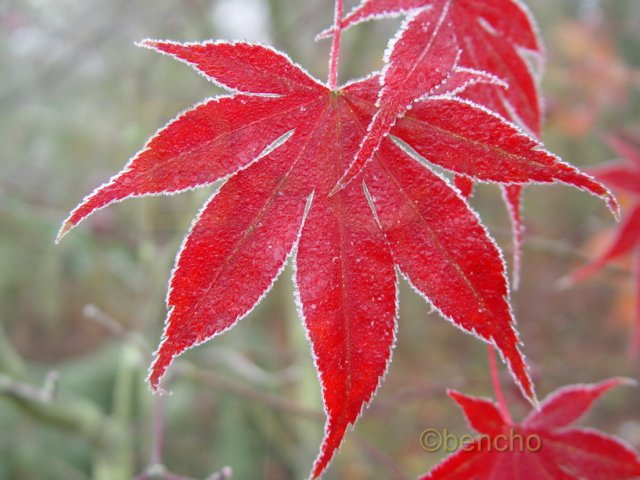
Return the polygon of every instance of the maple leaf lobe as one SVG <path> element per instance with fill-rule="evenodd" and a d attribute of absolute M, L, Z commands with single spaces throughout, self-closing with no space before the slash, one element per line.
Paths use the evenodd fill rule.
<path fill-rule="evenodd" d="M 212 82 L 228 90 L 243 93 L 274 95 L 287 95 L 304 89 L 315 90 L 323 85 L 290 60 L 289 56 L 264 45 L 241 42 L 231 42 L 221 41 L 184 43 L 147 39 L 137 44 L 170 56 L 189 65 Z"/>

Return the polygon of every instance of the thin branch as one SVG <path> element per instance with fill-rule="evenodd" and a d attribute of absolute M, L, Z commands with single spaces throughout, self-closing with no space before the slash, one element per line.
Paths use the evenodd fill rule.
<path fill-rule="evenodd" d="M 341 33 L 343 28 L 343 24 L 342 20 L 344 7 L 344 0 L 335 0 L 335 11 L 333 33 L 333 38 L 330 57 L 329 88 L 333 91 L 337 89 L 338 67 L 341 43 Z"/>
<path fill-rule="evenodd" d="M 208 370 L 203 369 L 186 360 L 181 359 L 175 362 L 172 373 L 198 384 L 236 395 L 268 406 L 275 409 L 282 410 L 295 415 L 320 421 L 325 420 L 322 412 L 301 407 L 278 396 L 253 387 L 218 375 Z M 94 321 L 106 328 L 112 335 L 130 342 L 142 352 L 150 355 L 151 350 L 138 334 L 128 329 L 121 323 L 94 305 L 87 305 L 83 311 L 85 317 Z"/>
<path fill-rule="evenodd" d="M 105 442 L 109 443 L 118 434 L 110 423 L 108 418 L 102 413 L 98 407 L 91 402 L 80 398 L 70 398 L 66 397 L 62 400 L 56 399 L 54 393 L 55 389 L 50 383 L 55 383 L 55 379 L 47 380 L 42 388 L 37 388 L 25 383 L 17 381 L 6 375 L 0 375 L 0 394 L 12 401 L 15 405 L 33 418 L 56 427 L 82 435 L 92 443 L 105 446 Z"/>
<path fill-rule="evenodd" d="M 157 466 L 150 467 L 144 472 L 133 479 L 136 480 L 196 480 L 191 477 L 181 476 L 168 471 L 163 465 L 155 465 Z M 233 476 L 231 467 L 227 466 L 221 470 L 207 477 L 205 480 L 231 480 Z"/>
<path fill-rule="evenodd" d="M 409 480 L 409 478 L 402 470 L 391 456 L 385 453 L 378 448 L 364 437 L 354 433 L 354 438 L 357 443 L 373 461 L 385 469 L 389 473 L 383 477 L 395 480 Z"/>
<path fill-rule="evenodd" d="M 154 396 L 153 409 L 153 441 L 150 462 L 153 465 L 162 463 L 162 457 L 164 434 L 164 397 L 159 395 Z"/>
<path fill-rule="evenodd" d="M 4 329 L 2 322 L 0 322 L 0 371 L 8 374 L 14 377 L 21 378 L 26 372 L 26 368 L 24 362 L 17 352 L 14 349 Z"/>
<path fill-rule="evenodd" d="M 112 317 L 95 305 L 88 304 L 83 307 L 82 314 L 85 318 L 92 321 L 101 326 L 108 332 L 115 337 L 123 339 L 135 346 L 142 352 L 148 354 L 152 352 L 151 348 L 144 338 L 139 334 L 127 329 L 123 324 Z"/>
<path fill-rule="evenodd" d="M 278 396 L 226 378 L 217 375 L 209 371 L 197 367 L 187 362 L 181 361 L 176 363 L 174 369 L 177 374 L 200 385 L 204 385 L 219 391 L 222 391 L 236 395 L 255 402 L 263 404 L 275 409 L 284 411 L 291 414 L 318 421 L 325 421 L 325 415 L 320 411 L 302 407 Z"/>
<path fill-rule="evenodd" d="M 506 422 L 510 425 L 513 423 L 512 418 L 508 409 L 503 393 L 500 382 L 498 366 L 496 360 L 495 348 L 491 345 L 487 345 L 489 364 L 494 391 L 499 407 L 500 411 Z"/>
<path fill-rule="evenodd" d="M 535 235 L 525 234 L 524 239 L 523 249 L 527 251 L 542 253 L 567 260 L 577 260 L 584 263 L 592 261 L 594 257 L 585 254 L 579 251 L 577 247 L 566 242 L 547 238 Z M 603 266 L 602 271 L 615 276 L 627 276 L 631 273 L 629 269 L 624 268 L 611 264 Z M 512 235 L 512 231 L 499 228 L 493 228 L 489 225 L 489 229 L 496 237 L 510 239 Z M 504 248 L 508 251 L 511 248 Z"/>

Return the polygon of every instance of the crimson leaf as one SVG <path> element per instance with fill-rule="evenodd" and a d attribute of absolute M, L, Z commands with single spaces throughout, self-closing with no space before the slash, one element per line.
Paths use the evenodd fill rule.
<path fill-rule="evenodd" d="M 636 292 L 636 313 L 630 348 L 632 355 L 637 355 L 640 351 L 640 137 L 629 134 L 614 135 L 608 139 L 611 147 L 622 159 L 608 163 L 591 170 L 592 174 L 604 183 L 635 198 L 633 202 L 624 215 L 621 224 L 607 249 L 591 262 L 575 272 L 570 276 L 570 281 L 575 282 L 583 280 L 597 272 L 608 263 L 625 254 L 633 252 L 635 258 L 633 269 L 633 275 Z"/>
<path fill-rule="evenodd" d="M 524 394 L 533 402 L 535 397 L 513 325 L 503 263 L 497 247 L 467 203 L 448 183 L 409 155 L 411 147 L 432 162 L 475 179 L 520 182 L 565 182 L 614 201 L 603 187 L 543 150 L 540 144 L 497 115 L 454 95 L 469 84 L 495 81 L 483 73 L 455 68 L 433 96 L 425 99 L 391 132 L 405 142 L 383 139 L 374 158 L 356 181 L 333 195 L 328 195 L 354 156 L 376 109 L 379 86 L 377 76 L 358 81 L 332 92 L 283 55 L 265 46 L 223 42 L 179 44 L 174 42 L 147 40 L 142 45 L 186 62 L 210 80 L 238 93 L 204 101 L 160 129 L 118 175 L 89 195 L 71 214 L 61 228 L 60 237 L 96 210 L 129 197 L 173 193 L 227 179 L 198 214 L 177 257 L 167 300 L 169 312 L 162 341 L 148 377 L 155 390 L 175 356 L 229 329 L 252 310 L 273 284 L 290 256 L 293 260 L 301 315 L 313 350 L 328 418 L 322 447 L 313 469 L 314 478 L 322 474 L 341 442 L 347 427 L 355 422 L 365 404 L 371 400 L 387 367 L 396 334 L 397 268 L 446 318 L 498 348 Z M 423 138 L 436 139 L 429 145 L 413 144 Z"/>
<path fill-rule="evenodd" d="M 625 383 L 633 383 L 627 379 L 615 378 L 596 384 L 567 386 L 547 397 L 538 410 L 534 410 L 519 424 L 513 425 L 506 420 L 495 403 L 488 399 L 472 397 L 450 390 L 449 395 L 462 408 L 470 426 L 481 435 L 444 460 L 420 480 L 544 480 L 610 480 L 630 480 L 640 477 L 640 455 L 619 439 L 591 429 L 571 427 L 573 423 L 588 412 L 598 398 L 611 389 Z"/>

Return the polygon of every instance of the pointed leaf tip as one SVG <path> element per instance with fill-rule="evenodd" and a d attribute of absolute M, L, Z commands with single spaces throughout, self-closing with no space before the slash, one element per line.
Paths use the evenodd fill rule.
<path fill-rule="evenodd" d="M 150 46 L 147 44 L 153 41 L 150 39 L 143 39 L 134 42 L 134 45 L 141 48 L 147 48 Z"/>
<path fill-rule="evenodd" d="M 347 186 L 341 181 L 338 181 L 333 187 L 331 191 L 329 192 L 328 196 L 331 197 L 332 197 L 339 192 L 344 188 Z"/>
<path fill-rule="evenodd" d="M 534 408 L 538 408 L 540 404 L 536 394 L 534 384 L 529 374 L 528 367 L 523 356 L 518 347 L 520 343 L 516 335 L 515 344 L 509 342 L 499 341 L 494 337 L 488 343 L 493 346 L 500 356 L 502 361 L 506 364 L 513 379 L 520 390 L 523 396 Z"/>
<path fill-rule="evenodd" d="M 449 389 L 447 393 L 450 398 L 456 402 L 463 411 L 469 425 L 474 431 L 484 434 L 496 434 L 500 432 L 504 426 L 510 424 L 510 420 L 506 419 L 495 401 L 491 399 L 467 395 L 457 391 Z"/>
<path fill-rule="evenodd" d="M 577 282 L 573 275 L 568 274 L 563 276 L 554 283 L 554 288 L 558 291 L 562 292 L 567 290 L 573 286 Z"/>
<path fill-rule="evenodd" d="M 293 93 L 323 91 L 324 85 L 313 78 L 285 54 L 264 45 L 240 41 L 236 42 L 225 41 L 189 42 L 185 43 L 147 39 L 139 42 L 139 46 L 149 48 L 185 63 L 216 85 L 236 93 L 278 95 L 289 95 Z"/>
<path fill-rule="evenodd" d="M 165 41 L 153 39 L 145 38 L 147 39 L 140 40 L 133 43 L 136 47 L 149 49 L 154 50 L 159 50 L 159 45 L 163 43 L 173 43 L 170 41 Z"/>
<path fill-rule="evenodd" d="M 55 244 L 59 244 L 59 243 L 62 239 L 74 226 L 75 225 L 68 221 L 65 221 L 59 231 L 57 235 L 55 240 Z"/>
<path fill-rule="evenodd" d="M 618 381 L 618 385 L 623 386 L 636 387 L 640 386 L 640 382 L 637 380 L 633 378 L 627 377 L 616 377 L 615 381 L 616 380 Z"/>
<path fill-rule="evenodd" d="M 319 41 L 327 39 L 333 36 L 333 31 L 334 31 L 333 27 L 329 27 L 319 33 L 314 37 L 314 41 L 319 42 Z"/>
<path fill-rule="evenodd" d="M 612 213 L 616 221 L 620 222 L 621 218 L 621 208 L 619 203 L 614 195 L 610 193 L 606 197 L 606 202 L 609 209 Z"/>
<path fill-rule="evenodd" d="M 163 391 L 160 387 L 161 382 L 173 360 L 173 355 L 166 353 L 164 346 L 163 348 L 164 342 L 155 354 L 155 358 L 149 370 L 149 373 L 147 379 L 149 386 L 154 393 L 160 393 Z"/>

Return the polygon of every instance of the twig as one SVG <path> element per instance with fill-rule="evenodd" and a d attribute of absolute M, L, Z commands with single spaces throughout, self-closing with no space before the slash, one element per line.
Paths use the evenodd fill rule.
<path fill-rule="evenodd" d="M 26 372 L 26 368 L 22 359 L 14 349 L 5 332 L 2 322 L 0 322 L 0 371 L 8 374 L 14 377 L 22 377 Z"/>
<path fill-rule="evenodd" d="M 144 338 L 139 334 L 127 329 L 123 324 L 112 317 L 95 305 L 91 304 L 88 304 L 83 307 L 82 313 L 84 317 L 96 323 L 104 328 L 108 332 L 115 337 L 124 339 L 137 347 L 143 352 L 147 354 L 151 353 L 151 348 Z"/>
<path fill-rule="evenodd" d="M 175 474 L 169 471 L 162 465 L 158 464 L 150 467 L 144 472 L 133 479 L 136 480 L 196 480 L 193 478 Z M 231 467 L 227 466 L 221 470 L 207 477 L 205 480 L 231 480 L 233 475 Z"/>
<path fill-rule="evenodd" d="M 226 466 L 228 467 L 224 467 L 221 471 L 210 476 L 207 480 L 228 480 L 232 479 L 232 471 L 231 467 Z"/>
<path fill-rule="evenodd" d="M 509 411 L 505 400 L 500 382 L 498 366 L 497 366 L 495 350 L 492 345 L 487 345 L 490 372 L 496 398 L 501 413 L 507 423 L 511 425 L 513 421 Z"/>
<path fill-rule="evenodd" d="M 199 368 L 187 362 L 181 361 L 176 363 L 174 370 L 184 378 L 195 382 L 200 385 L 205 385 L 212 388 L 239 396 L 258 403 L 264 404 L 272 408 L 284 411 L 288 413 L 319 421 L 324 421 L 325 417 L 322 412 L 302 407 L 292 402 L 285 400 L 278 396 L 226 378 L 224 378 L 213 373 Z"/>
<path fill-rule="evenodd" d="M 96 445 L 105 446 L 118 434 L 105 416 L 96 405 L 84 399 L 76 398 L 66 398 L 62 400 L 56 400 L 54 393 L 55 389 L 53 385 L 55 376 L 50 376 L 43 388 L 36 388 L 28 384 L 17 381 L 6 375 L 0 375 L 0 393 L 10 400 L 19 408 L 31 416 L 43 422 L 65 430 L 80 434 Z"/>
<path fill-rule="evenodd" d="M 402 471 L 393 458 L 382 451 L 361 435 L 354 435 L 355 440 L 358 444 L 373 461 L 386 469 L 389 475 L 384 477 L 396 480 L 409 480 L 409 477 Z"/>
<path fill-rule="evenodd" d="M 333 32 L 333 38 L 330 56 L 329 88 L 333 91 L 337 88 L 338 67 L 341 43 L 341 35 L 343 27 L 342 19 L 344 7 L 344 0 L 335 0 L 335 10 Z"/>
<path fill-rule="evenodd" d="M 154 396 L 153 409 L 153 441 L 150 461 L 152 465 L 162 463 L 162 455 L 164 435 L 164 397 L 157 395 Z"/>
<path fill-rule="evenodd" d="M 267 405 L 275 409 L 282 410 L 303 417 L 321 421 L 325 419 L 322 412 L 301 407 L 276 395 L 255 388 L 246 384 L 234 381 L 201 368 L 186 360 L 176 360 L 173 369 L 173 373 L 193 382 L 242 397 L 260 403 Z M 146 354 L 152 351 L 138 334 L 128 329 L 121 323 L 93 305 L 87 305 L 83 311 L 85 317 L 95 321 L 106 328 L 111 334 L 129 341 Z"/>
<path fill-rule="evenodd" d="M 581 252 L 574 246 L 565 242 L 532 235 L 525 234 L 523 248 L 530 251 L 544 253 L 563 258 L 568 259 L 578 260 L 582 262 L 588 262 L 594 260 L 592 257 Z M 630 275 L 630 270 L 614 265 L 610 264 L 603 267 L 602 271 L 613 275 L 626 276 Z M 512 233 L 503 229 L 489 227 L 489 230 L 497 237 L 511 238 Z"/>

